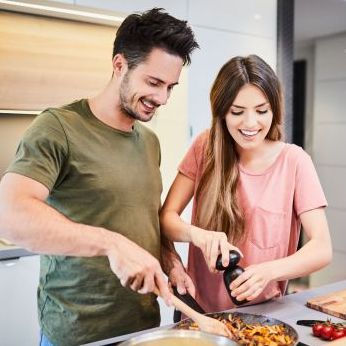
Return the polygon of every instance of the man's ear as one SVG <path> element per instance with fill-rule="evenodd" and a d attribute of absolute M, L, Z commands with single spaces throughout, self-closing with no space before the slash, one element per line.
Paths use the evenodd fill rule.
<path fill-rule="evenodd" d="M 125 58 L 122 54 L 117 54 L 113 57 L 112 62 L 114 75 L 119 76 L 125 72 L 127 72 L 126 71 L 128 67 L 127 62 Z"/>

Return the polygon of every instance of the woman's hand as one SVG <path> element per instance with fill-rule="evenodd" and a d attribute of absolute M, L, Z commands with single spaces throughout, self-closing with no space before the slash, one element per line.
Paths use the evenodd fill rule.
<path fill-rule="evenodd" d="M 241 256 L 243 256 L 240 250 L 236 247 L 229 243 L 226 234 L 222 232 L 208 231 L 191 225 L 189 231 L 191 242 L 201 250 L 203 254 L 210 271 L 214 273 L 218 271 L 215 269 L 217 257 L 221 252 L 222 258 L 222 263 L 225 268 L 229 263 L 229 250 L 235 250 L 239 252 Z"/>
<path fill-rule="evenodd" d="M 259 296 L 263 291 L 268 284 L 270 282 L 275 279 L 274 275 L 275 271 L 274 267 L 276 262 L 264 262 L 259 264 L 248 266 L 245 270 L 241 275 L 230 284 L 230 288 L 232 292 L 233 297 L 240 301 L 245 299 L 249 301 L 253 300 Z"/>

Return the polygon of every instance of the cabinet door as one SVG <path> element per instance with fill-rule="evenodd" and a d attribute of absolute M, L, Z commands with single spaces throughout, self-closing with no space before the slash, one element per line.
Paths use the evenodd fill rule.
<path fill-rule="evenodd" d="M 37 300 L 37 290 L 39 275 L 39 256 L 29 256 L 11 260 L 6 260 L 0 261 L 0 344 L 3 346 L 16 346 L 20 345 L 33 346 L 37 346 L 39 341 L 39 329 L 36 304 Z"/>

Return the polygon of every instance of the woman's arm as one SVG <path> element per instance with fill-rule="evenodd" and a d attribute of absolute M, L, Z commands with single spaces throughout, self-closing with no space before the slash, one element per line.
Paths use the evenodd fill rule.
<path fill-rule="evenodd" d="M 182 174 L 178 173 L 169 191 L 160 213 L 160 222 L 161 228 L 168 239 L 172 241 L 187 242 L 191 242 L 190 229 L 191 225 L 183 221 L 180 217 L 181 214 L 193 196 L 194 190 L 194 181 Z"/>
<path fill-rule="evenodd" d="M 263 290 L 270 281 L 280 281 L 305 276 L 320 269 L 330 263 L 332 259 L 332 248 L 328 225 L 325 214 L 324 208 L 318 208 L 302 213 L 300 216 L 303 228 L 309 240 L 302 248 L 295 253 L 287 257 L 247 267 L 244 273 L 237 278 L 231 285 L 232 295 L 236 296 L 238 300 L 246 299 L 251 300 L 255 299 Z"/>
<path fill-rule="evenodd" d="M 277 266 L 284 266 L 285 270 L 284 278 L 279 272 L 274 279 L 279 281 L 282 280 L 291 279 L 304 276 L 314 272 L 322 268 L 330 263 L 332 259 L 332 245 L 327 221 L 324 208 L 320 208 L 308 211 L 301 214 L 300 217 L 304 231 L 309 239 L 307 243 L 299 250 L 294 254 L 286 258 L 278 260 Z"/>
<path fill-rule="evenodd" d="M 227 235 L 223 232 L 208 231 L 185 222 L 181 219 L 180 215 L 187 205 L 193 196 L 194 192 L 195 182 L 191 179 L 180 173 L 178 173 L 170 189 L 160 214 L 160 220 L 161 228 L 167 238 L 173 241 L 187 242 L 191 242 L 196 246 L 200 248 L 211 271 L 215 271 L 215 266 L 217 257 L 221 252 L 223 265 L 227 266 L 229 262 L 229 251 L 234 249 L 240 252 L 240 250 L 233 246 L 228 242 Z"/>

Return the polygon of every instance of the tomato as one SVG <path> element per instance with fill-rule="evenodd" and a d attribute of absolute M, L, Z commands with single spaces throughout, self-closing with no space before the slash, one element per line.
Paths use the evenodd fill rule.
<path fill-rule="evenodd" d="M 346 329 L 344 328 L 338 328 L 334 329 L 331 335 L 331 338 L 332 340 L 344 337 L 345 335 L 346 337 Z"/>
<path fill-rule="evenodd" d="M 323 326 L 320 333 L 320 337 L 325 340 L 330 340 L 333 332 L 335 329 L 334 330 L 333 326 L 327 324 Z"/>
<path fill-rule="evenodd" d="M 315 336 L 319 337 L 321 333 L 321 331 L 324 326 L 323 324 L 319 323 L 315 323 L 312 328 L 313 334 Z"/>

